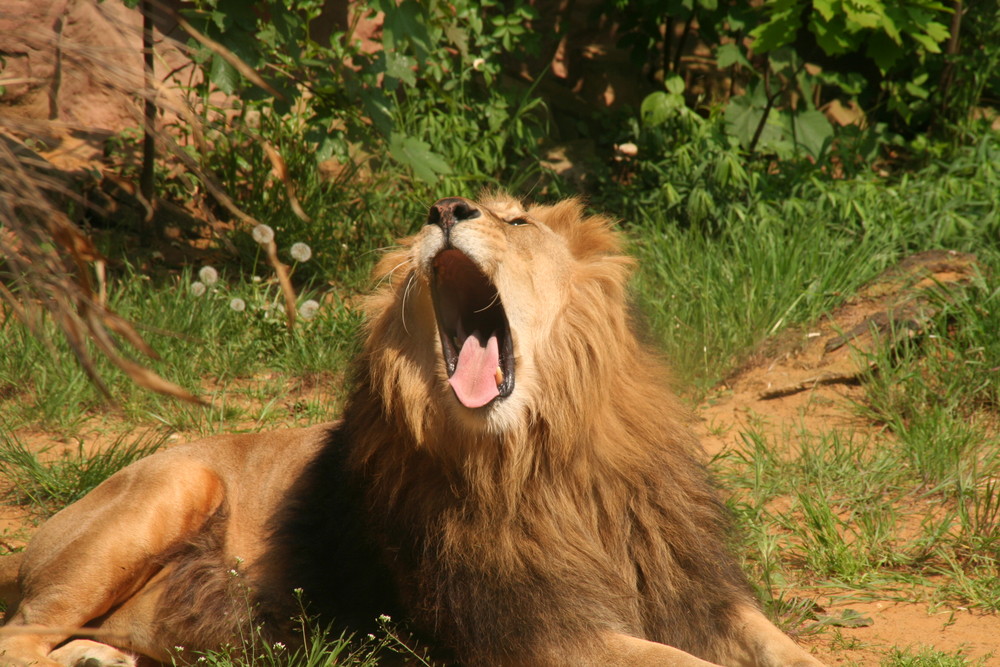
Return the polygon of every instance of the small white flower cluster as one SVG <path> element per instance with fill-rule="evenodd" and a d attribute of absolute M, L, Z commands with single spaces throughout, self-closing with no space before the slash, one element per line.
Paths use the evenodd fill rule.
<path fill-rule="evenodd" d="M 198 270 L 198 280 L 193 281 L 189 286 L 191 294 L 195 297 L 200 297 L 206 294 L 211 286 L 216 285 L 220 279 L 219 273 L 213 266 L 205 265 Z M 275 236 L 273 228 L 265 224 L 257 224 L 252 231 L 252 237 L 259 244 L 263 246 L 273 243 Z M 309 261 L 312 256 L 312 249 L 307 243 L 297 242 L 290 247 L 290 253 L 295 262 L 302 263 Z M 321 306 L 319 302 L 313 299 L 308 299 L 301 303 L 298 309 L 298 315 L 305 321 L 314 319 Z M 283 304 L 268 301 L 261 305 L 254 308 L 283 316 L 285 310 Z M 229 302 L 230 309 L 236 312 L 245 312 L 248 308 L 247 301 L 239 297 L 232 297 Z M 251 283 L 258 284 L 262 282 L 261 277 L 256 275 L 251 278 Z"/>
<path fill-rule="evenodd" d="M 205 294 L 210 286 L 218 282 L 219 278 L 218 272 L 213 266 L 205 265 L 198 271 L 199 280 L 191 282 L 190 289 L 193 296 L 199 297 Z"/>
<path fill-rule="evenodd" d="M 254 241 L 263 246 L 266 246 L 274 241 L 275 237 L 274 229 L 268 225 L 262 223 L 254 227 L 251 234 Z M 293 259 L 297 262 L 303 263 L 309 261 L 312 256 L 312 250 L 309 245 L 303 242 L 294 242 L 290 249 L 290 253 Z"/>

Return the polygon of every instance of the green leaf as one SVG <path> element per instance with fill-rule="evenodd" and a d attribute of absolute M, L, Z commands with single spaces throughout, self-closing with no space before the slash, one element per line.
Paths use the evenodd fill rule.
<path fill-rule="evenodd" d="M 724 115 L 728 133 L 738 139 L 743 149 L 748 149 L 762 115 L 762 110 L 754 107 L 746 94 L 732 99 L 725 109 Z"/>
<path fill-rule="evenodd" d="M 810 31 L 816 36 L 817 43 L 827 55 L 838 55 L 856 50 L 860 37 L 855 33 L 848 32 L 844 27 L 842 19 L 838 17 L 831 22 L 811 20 L 809 26 Z"/>
<path fill-rule="evenodd" d="M 392 77 L 399 79 L 409 86 L 416 86 L 416 74 L 414 70 L 418 62 L 412 57 L 403 54 L 386 51 L 386 75 Z"/>
<path fill-rule="evenodd" d="M 390 136 L 392 132 L 394 125 L 391 100 L 380 90 L 372 89 L 364 92 L 361 97 L 366 115 L 370 118 L 379 132 L 384 136 Z"/>
<path fill-rule="evenodd" d="M 885 17 L 884 10 L 880 3 L 855 0 L 843 4 L 845 11 L 846 25 L 848 30 L 855 32 L 865 29 L 875 29 L 879 27 L 881 22 Z M 878 8 L 873 6 L 877 4 Z"/>
<path fill-rule="evenodd" d="M 800 26 L 803 7 L 795 0 L 778 0 L 768 6 L 773 8 L 770 19 L 766 22 L 759 25 L 750 32 L 750 37 L 754 39 L 753 47 L 756 52 L 763 53 L 791 44 L 794 40 Z"/>
<path fill-rule="evenodd" d="M 222 91 L 227 94 L 233 94 L 240 88 L 241 77 L 237 70 L 217 54 L 213 55 L 208 79 Z"/>
<path fill-rule="evenodd" d="M 430 145 L 419 139 L 394 132 L 390 137 L 389 150 L 392 157 L 402 164 L 411 168 L 417 177 L 430 184 L 436 183 L 440 174 L 447 174 L 452 171 L 444 158 L 431 150 Z"/>
<path fill-rule="evenodd" d="M 681 95 L 685 89 L 685 84 L 683 78 L 675 74 L 668 76 L 664 82 L 665 87 L 669 93 L 676 95 Z"/>
<path fill-rule="evenodd" d="M 815 158 L 820 158 L 827 143 L 833 138 L 834 130 L 828 119 L 820 111 L 812 110 L 792 115 L 791 121 L 794 126 L 796 143 L 807 151 Z"/>
<path fill-rule="evenodd" d="M 383 44 L 386 49 L 394 50 L 406 42 L 413 45 L 418 58 L 422 60 L 431 49 L 431 41 L 423 8 L 414 0 L 405 0 L 397 5 L 393 3 L 379 3 L 386 6 L 383 27 Z"/>
<path fill-rule="evenodd" d="M 468 31 L 464 29 L 457 24 L 449 24 L 445 29 L 445 34 L 449 41 L 457 47 L 464 59 L 469 53 L 469 35 Z"/>
<path fill-rule="evenodd" d="M 834 17 L 840 10 L 840 2 L 837 2 L 837 8 L 835 11 L 833 4 L 835 0 L 813 0 L 813 7 L 815 11 L 819 13 L 826 22 L 832 21 Z"/>
<path fill-rule="evenodd" d="M 938 42 L 928 35 L 915 32 L 908 35 L 927 51 L 931 53 L 940 53 L 941 51 Z"/>
<path fill-rule="evenodd" d="M 743 67 L 749 69 L 753 67 L 737 45 L 732 43 L 721 45 L 717 48 L 716 52 L 717 68 L 723 69 L 734 64 L 738 64 Z"/>
<path fill-rule="evenodd" d="M 872 35 L 868 41 L 868 46 L 866 52 L 868 57 L 872 58 L 883 74 L 887 72 L 899 59 L 904 51 L 883 33 L 879 32 Z"/>
<path fill-rule="evenodd" d="M 647 96 L 643 101 L 640 108 L 640 117 L 646 126 L 653 127 L 664 123 L 671 118 L 677 115 L 679 111 L 685 104 L 682 95 L 657 91 Z"/>
<path fill-rule="evenodd" d="M 949 28 L 942 24 L 937 22 L 929 22 L 924 25 L 924 29 L 927 35 L 930 39 L 934 40 L 937 45 L 949 38 L 950 34 Z"/>

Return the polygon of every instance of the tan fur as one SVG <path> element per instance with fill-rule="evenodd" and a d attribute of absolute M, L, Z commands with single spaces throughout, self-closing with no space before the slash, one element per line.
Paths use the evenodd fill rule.
<path fill-rule="evenodd" d="M 231 640 L 251 618 L 232 602 L 235 581 L 265 606 L 288 592 L 287 571 L 298 556 L 294 525 L 323 482 L 324 460 L 340 441 L 346 443 L 342 469 L 358 486 L 366 525 L 416 632 L 471 665 L 819 665 L 757 611 L 739 569 L 726 551 L 727 516 L 698 463 L 685 412 L 667 389 L 661 359 L 636 339 L 628 310 L 627 284 L 632 266 L 609 219 L 586 215 L 577 200 L 528 208 L 505 195 L 486 195 L 479 203 L 461 199 L 466 218 L 428 226 L 384 257 L 375 271 L 379 286 L 367 302 L 366 340 L 342 423 L 304 430 L 215 438 L 171 449 L 129 467 L 43 526 L 25 554 L 18 581 L 23 598 L 5 628 L 23 633 L 0 635 L 0 664 L 60 664 L 51 652 L 68 634 L 37 635 L 28 625 L 81 626 L 87 622 L 123 636 L 107 643 L 164 661 L 179 643 L 208 648 Z M 514 390 L 479 409 L 462 406 L 450 388 L 432 300 L 436 256 L 447 247 L 463 252 L 495 288 L 512 336 Z M 459 199 L 436 204 L 431 219 L 448 215 Z M 270 617 L 286 613 L 278 603 Z"/>

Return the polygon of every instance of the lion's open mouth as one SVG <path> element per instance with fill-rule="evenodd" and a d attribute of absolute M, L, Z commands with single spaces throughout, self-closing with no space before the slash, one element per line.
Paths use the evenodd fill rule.
<path fill-rule="evenodd" d="M 514 386 L 513 346 L 508 321 L 496 287 L 466 255 L 457 249 L 445 249 L 433 260 L 434 274 L 432 293 L 444 358 L 450 383 L 456 396 L 463 405 L 470 408 L 482 407 L 497 398 L 509 396 Z"/>

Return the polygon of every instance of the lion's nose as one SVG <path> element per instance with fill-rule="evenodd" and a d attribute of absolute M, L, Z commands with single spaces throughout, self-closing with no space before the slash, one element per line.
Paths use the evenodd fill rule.
<path fill-rule="evenodd" d="M 454 197 L 441 199 L 431 206 L 426 224 L 434 224 L 440 226 L 446 235 L 454 225 L 460 222 L 478 218 L 482 213 L 469 201 L 461 198 Z"/>

